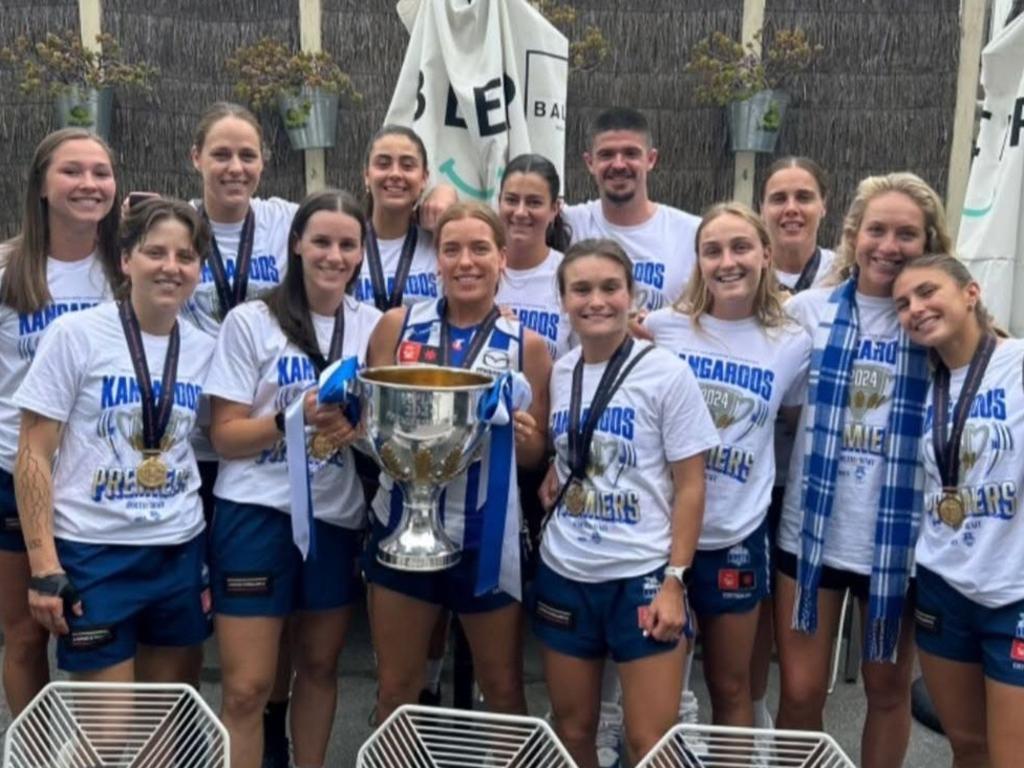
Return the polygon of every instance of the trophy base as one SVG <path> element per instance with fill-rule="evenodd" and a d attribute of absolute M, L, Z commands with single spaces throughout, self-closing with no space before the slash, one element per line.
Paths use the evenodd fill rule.
<path fill-rule="evenodd" d="M 399 570 L 415 572 L 432 572 L 446 569 L 458 563 L 461 558 L 461 553 L 456 551 L 426 554 L 415 554 L 379 549 L 376 557 L 380 563 Z"/>
<path fill-rule="evenodd" d="M 461 551 L 450 539 L 441 528 L 421 527 L 414 525 L 404 530 L 400 529 L 381 541 L 378 546 L 377 557 L 378 562 L 399 570 L 417 572 L 429 572 L 443 570 L 456 564 L 461 558 Z"/>

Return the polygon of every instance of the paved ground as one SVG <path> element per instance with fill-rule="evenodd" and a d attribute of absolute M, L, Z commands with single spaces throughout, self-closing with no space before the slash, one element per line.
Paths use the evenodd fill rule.
<path fill-rule="evenodd" d="M 358 748 L 371 733 L 368 718 L 375 692 L 373 659 L 365 620 L 356 623 L 342 660 L 340 673 L 342 681 L 339 706 L 327 764 L 343 768 L 354 766 Z M 826 729 L 854 761 L 859 764 L 859 737 L 865 709 L 863 691 L 858 683 L 848 684 L 840 680 L 829 699 L 826 715 Z M 946 740 L 914 722 L 910 748 L 905 764 L 909 768 L 949 765 L 950 755 Z M 526 668 L 526 692 L 531 714 L 542 716 L 549 709 L 537 647 L 532 643 L 527 647 Z M 202 693 L 215 709 L 219 708 L 220 692 L 216 655 L 211 646 L 208 650 L 208 663 L 204 673 Z M 692 679 L 694 688 L 700 698 L 702 719 L 711 713 L 698 662 Z M 445 703 L 450 705 L 451 677 L 447 670 L 444 681 Z M 0 727 L 6 728 L 10 718 L 6 708 L 0 703 Z M 770 701 L 777 695 L 777 670 L 773 666 Z"/>

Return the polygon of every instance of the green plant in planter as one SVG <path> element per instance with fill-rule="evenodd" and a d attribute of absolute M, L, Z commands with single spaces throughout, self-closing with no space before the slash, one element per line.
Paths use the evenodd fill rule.
<path fill-rule="evenodd" d="M 745 100 L 762 91 L 776 89 L 793 75 L 810 67 L 824 49 L 823 45 L 810 43 L 803 29 L 780 29 L 775 31 L 768 42 L 764 43 L 764 28 L 755 34 L 756 41 L 744 44 L 720 32 L 715 32 L 697 42 L 693 47 L 686 71 L 700 75 L 702 81 L 697 90 L 697 99 L 699 103 L 725 107 L 731 103 Z M 778 115 L 773 119 L 775 128 L 765 115 L 765 130 L 778 130 Z M 757 55 L 757 44 L 762 44 L 762 55 Z"/>
<path fill-rule="evenodd" d="M 25 36 L 18 37 L 11 46 L 0 49 L 0 63 L 16 70 L 20 79 L 19 88 L 25 94 L 46 92 L 53 96 L 63 95 L 76 88 L 102 89 L 115 86 L 135 87 L 149 90 L 158 70 L 147 63 L 130 64 L 122 60 L 120 46 L 110 34 L 100 34 L 95 38 L 101 49 L 96 51 L 85 48 L 77 32 L 69 30 L 59 34 L 49 33 L 42 41 L 33 42 Z"/>
<path fill-rule="evenodd" d="M 774 132 L 778 132 L 781 126 L 781 110 L 778 102 L 773 100 L 766 111 L 761 118 L 760 124 L 760 128 L 765 131 Z"/>
<path fill-rule="evenodd" d="M 256 110 L 276 103 L 281 95 L 299 96 L 305 89 L 319 89 L 345 97 L 353 104 L 362 103 L 362 97 L 346 74 L 327 53 L 295 52 L 278 39 L 265 37 L 254 43 L 240 48 L 226 61 L 227 69 L 234 79 L 235 92 L 240 98 L 249 102 Z M 287 123 L 308 118 L 309 108 L 307 103 L 304 118 L 297 114 L 285 118 Z M 302 127 L 300 122 L 286 127 Z"/>
<path fill-rule="evenodd" d="M 570 39 L 569 54 L 570 68 L 577 70 L 589 70 L 598 66 L 610 54 L 611 46 L 599 28 L 592 25 L 585 28 L 580 38 L 574 39 L 570 32 L 577 19 L 578 13 L 574 6 L 554 0 L 531 0 L 531 4 L 544 15 L 549 22 Z"/>

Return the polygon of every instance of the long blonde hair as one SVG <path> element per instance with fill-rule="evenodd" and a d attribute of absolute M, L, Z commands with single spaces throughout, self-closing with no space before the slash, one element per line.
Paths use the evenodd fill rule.
<path fill-rule="evenodd" d="M 712 221 L 725 215 L 736 216 L 753 227 L 763 248 L 770 251 L 771 247 L 769 234 L 761 218 L 747 205 L 734 201 L 716 203 L 705 211 L 695 236 L 695 249 L 697 256 L 685 293 L 674 305 L 675 309 L 691 317 L 695 326 L 699 327 L 700 316 L 712 310 L 713 298 L 701 271 L 699 262 L 700 240 L 704 228 Z M 779 291 L 773 264 L 769 258 L 762 271 L 754 298 L 753 315 L 762 327 L 779 327 L 790 321 L 783 307 L 783 294 Z"/>
<path fill-rule="evenodd" d="M 896 172 L 883 175 L 866 177 L 858 185 L 856 194 L 844 218 L 841 239 L 836 249 L 836 257 L 828 282 L 837 283 L 850 277 L 856 264 L 856 239 L 862 224 L 867 205 L 876 197 L 891 192 L 898 192 L 911 199 L 924 214 L 926 241 L 924 251 L 928 253 L 953 253 L 953 243 L 948 230 L 943 204 L 934 189 L 918 176 L 909 172 Z"/>

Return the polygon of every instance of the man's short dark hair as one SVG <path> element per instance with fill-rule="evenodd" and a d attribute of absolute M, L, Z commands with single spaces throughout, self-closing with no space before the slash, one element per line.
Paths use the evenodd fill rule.
<path fill-rule="evenodd" d="M 588 145 L 593 147 L 594 139 L 598 134 L 610 131 L 632 131 L 643 135 L 648 146 L 652 146 L 650 126 L 646 117 L 640 112 L 634 109 L 623 107 L 614 107 L 600 113 L 593 121 L 590 126 L 588 136 Z"/>

